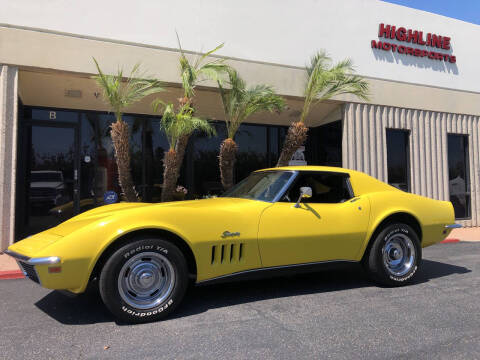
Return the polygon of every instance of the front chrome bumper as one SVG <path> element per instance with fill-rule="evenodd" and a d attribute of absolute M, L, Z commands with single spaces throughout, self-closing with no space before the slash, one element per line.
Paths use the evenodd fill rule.
<path fill-rule="evenodd" d="M 61 262 L 61 258 L 52 256 L 50 257 L 45 257 L 31 258 L 6 249 L 3 253 L 4 253 L 12 257 L 16 260 L 19 267 L 22 270 L 23 274 L 31 280 L 41 285 L 41 282 L 37 270 L 34 266 L 41 265 L 46 265 L 57 264 Z"/>
<path fill-rule="evenodd" d="M 26 256 L 7 250 L 5 250 L 2 252 L 12 257 L 18 261 L 20 261 L 29 265 L 45 265 L 56 264 L 60 263 L 61 259 L 58 257 L 53 256 L 49 257 L 30 258 Z"/>

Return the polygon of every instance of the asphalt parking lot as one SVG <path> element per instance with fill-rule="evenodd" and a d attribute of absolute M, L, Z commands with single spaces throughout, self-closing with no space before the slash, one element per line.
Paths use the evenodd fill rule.
<path fill-rule="evenodd" d="M 127 325 L 116 322 L 95 295 L 68 298 L 61 294 L 41 288 L 29 280 L 0 280 L 0 358 L 11 359 L 21 358 L 92 359 L 102 358 L 127 359 L 159 358 L 172 359 L 274 359 L 310 358 L 315 359 L 410 359 L 414 358 L 435 359 L 480 359 L 480 243 L 466 243 L 439 244 L 424 250 L 424 264 L 414 285 L 400 288 L 381 288 L 369 283 L 359 267 L 299 276 L 193 288 L 187 298 L 174 316 L 162 322 L 139 325 Z"/>

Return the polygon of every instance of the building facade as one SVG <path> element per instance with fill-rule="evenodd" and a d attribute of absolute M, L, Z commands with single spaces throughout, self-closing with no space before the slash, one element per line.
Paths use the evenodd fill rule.
<path fill-rule="evenodd" d="M 224 2 L 220 0 L 205 2 L 146 2 L 135 8 L 126 1 L 39 4 L 32 0 L 19 2 L 0 1 L 0 157 L 0 230 L 2 250 L 10 243 L 105 202 L 112 193 L 119 193 L 109 126 L 113 120 L 92 77 L 96 70 L 92 58 L 96 58 L 106 73 L 115 73 L 118 68 L 130 69 L 139 62 L 149 75 L 165 82 L 168 91 L 157 95 L 165 101 L 175 101 L 180 95 L 176 30 L 193 59 L 201 51 L 226 42 L 218 54 L 236 68 L 249 84 L 271 84 L 287 101 L 287 109 L 280 114 L 258 114 L 242 125 L 237 138 L 239 151 L 235 174 L 237 181 L 254 170 L 275 165 L 288 125 L 298 118 L 301 108 L 306 61 L 318 49 L 326 49 L 335 61 L 351 57 L 357 73 L 369 80 L 370 97 L 367 102 L 346 94 L 315 106 L 306 122 L 310 130 L 304 153 L 306 163 L 346 167 L 363 171 L 403 190 L 438 199 L 452 201 L 458 222 L 466 226 L 480 226 L 480 175 L 479 142 L 480 98 L 479 71 L 476 65 L 480 50 L 470 42 L 480 36 L 480 26 L 375 0 L 305 1 Z M 213 120 L 218 135 L 211 138 L 196 133 L 190 140 L 179 183 L 188 188 L 188 198 L 200 198 L 221 192 L 217 159 L 219 146 L 225 135 L 221 101 L 214 83 L 204 82 L 197 92 L 198 114 Z M 160 119 L 150 106 L 154 95 L 129 108 L 125 118 L 131 130 L 132 174 L 142 201 L 158 202 L 162 178 L 162 157 L 168 145 L 159 125 Z"/>

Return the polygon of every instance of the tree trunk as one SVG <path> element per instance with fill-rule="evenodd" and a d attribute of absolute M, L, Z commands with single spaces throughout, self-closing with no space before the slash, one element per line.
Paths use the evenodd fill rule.
<path fill-rule="evenodd" d="M 222 142 L 220 147 L 219 162 L 221 181 L 224 188 L 226 190 L 230 189 L 233 185 L 233 176 L 234 168 L 236 160 L 236 155 L 238 147 L 234 140 L 229 137 Z"/>
<path fill-rule="evenodd" d="M 164 182 L 162 192 L 162 202 L 174 200 L 174 195 L 185 153 L 188 142 L 190 135 L 185 135 L 180 137 L 176 144 L 175 150 L 171 150 L 167 153 L 165 153 L 164 164 Z"/>
<path fill-rule="evenodd" d="M 179 138 L 176 144 L 176 146 L 175 150 L 177 154 L 177 163 L 178 169 L 177 174 L 178 172 L 177 179 L 180 172 L 180 169 L 183 163 L 183 161 L 187 145 L 188 145 L 189 138 L 191 134 L 187 134 L 189 135 L 184 135 Z"/>
<path fill-rule="evenodd" d="M 286 137 L 283 146 L 279 159 L 277 163 L 277 167 L 288 166 L 288 164 L 297 149 L 305 143 L 307 136 L 308 129 L 303 122 L 299 121 L 300 122 L 293 122 L 290 126 Z"/>
<path fill-rule="evenodd" d="M 169 152 L 165 153 L 164 162 L 164 180 L 161 198 L 162 202 L 170 201 L 174 200 L 174 195 L 176 188 L 176 186 L 179 176 L 189 138 L 191 134 L 187 134 L 182 136 L 178 139 L 174 150 L 169 150 Z M 193 105 L 188 97 L 183 97 L 178 99 L 180 106 L 188 104 L 193 107 Z"/>
<path fill-rule="evenodd" d="M 124 196 L 128 202 L 136 202 L 139 200 L 138 195 L 135 189 L 130 170 L 130 158 L 129 135 L 129 131 L 128 124 L 118 117 L 117 121 L 111 125 L 111 136 L 115 152 L 116 161 L 118 170 L 118 181 Z"/>
<path fill-rule="evenodd" d="M 173 197 L 176 187 L 177 179 L 178 177 L 176 173 L 177 165 L 177 154 L 175 150 L 171 149 L 164 154 L 164 165 L 163 184 L 161 198 L 162 202 L 172 201 Z"/>

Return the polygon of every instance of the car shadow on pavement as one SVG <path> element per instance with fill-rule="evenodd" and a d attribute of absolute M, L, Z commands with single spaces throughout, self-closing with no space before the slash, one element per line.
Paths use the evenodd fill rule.
<path fill-rule="evenodd" d="M 360 265 L 351 265 L 346 268 L 324 271 L 313 273 L 251 281 L 243 281 L 207 286 L 193 287 L 183 303 L 170 318 L 178 318 L 201 313 L 210 309 L 276 298 L 315 294 L 369 287 L 384 287 L 370 281 L 366 273 Z M 421 268 L 412 285 L 418 285 L 434 279 L 452 275 L 470 273 L 469 268 L 423 259 Z"/>
<path fill-rule="evenodd" d="M 270 299 L 303 295 L 308 294 L 316 294 L 376 286 L 378 286 L 369 281 L 362 268 L 358 265 L 350 265 L 350 267 L 307 274 L 287 276 L 259 280 L 243 281 L 212 285 L 191 287 L 182 303 L 169 319 L 181 318 L 205 312 L 210 309 L 226 307 L 234 305 Z M 74 297 L 69 297 L 57 291 L 53 291 L 34 304 L 42 311 L 62 324 L 75 325 L 80 325 L 107 322 L 115 322 L 119 325 L 125 325 L 114 318 L 108 311 L 103 304 L 99 294 L 94 291 Z M 464 267 L 424 259 L 420 270 L 415 279 L 413 285 L 421 284 L 431 280 L 456 274 L 466 274 L 472 271 Z"/>

